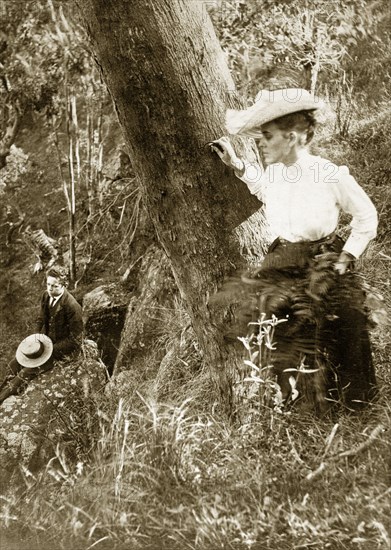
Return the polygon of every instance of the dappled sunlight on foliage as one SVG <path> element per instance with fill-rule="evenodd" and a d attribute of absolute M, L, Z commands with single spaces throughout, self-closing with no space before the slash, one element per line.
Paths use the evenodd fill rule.
<path fill-rule="evenodd" d="M 363 0 L 324 2 L 320 0 L 304 4 L 299 0 L 284 2 L 266 1 L 261 3 L 256 1 L 242 2 L 218 0 L 210 4 L 210 13 L 223 48 L 226 52 L 239 89 L 244 96 L 253 99 L 259 89 L 273 87 L 302 87 L 328 95 L 338 100 L 339 81 L 345 73 L 351 75 L 356 95 L 364 94 L 371 87 L 371 101 L 381 100 L 389 87 L 390 73 L 385 68 L 389 63 L 389 36 L 390 14 L 387 1 L 377 2 L 367 2 Z"/>

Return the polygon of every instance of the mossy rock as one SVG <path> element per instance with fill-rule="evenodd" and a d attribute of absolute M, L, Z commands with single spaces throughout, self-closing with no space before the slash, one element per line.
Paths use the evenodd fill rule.
<path fill-rule="evenodd" d="M 106 382 L 105 367 L 97 358 L 96 348 L 91 345 L 84 346 L 83 355 L 69 363 L 57 363 L 54 369 L 39 376 L 31 382 L 20 395 L 12 396 L 5 400 L 0 407 L 0 455 L 3 467 L 0 476 L 0 484 L 2 488 L 19 479 L 21 472 L 34 474 L 45 468 L 49 461 L 55 457 L 59 445 L 69 446 L 70 441 L 74 447 L 78 445 L 78 437 L 85 437 L 81 430 L 77 432 L 77 425 L 83 423 L 84 405 L 87 401 L 91 401 L 91 396 L 99 392 Z"/>

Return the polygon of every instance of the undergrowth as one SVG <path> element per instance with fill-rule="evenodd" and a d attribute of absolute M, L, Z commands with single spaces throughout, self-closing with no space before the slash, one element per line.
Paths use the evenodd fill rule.
<path fill-rule="evenodd" d="M 303 414 L 261 411 L 248 422 L 230 426 L 212 416 L 192 416 L 190 401 L 175 407 L 145 402 L 140 396 L 140 408 L 131 410 L 121 401 L 112 418 L 99 411 L 100 436 L 90 461 L 69 463 L 59 447 L 56 456 L 38 476 L 25 472 L 26 487 L 18 495 L 2 496 L 2 519 L 6 527 L 45 533 L 57 548 L 166 548 L 170 550 L 188 548 L 216 549 L 221 548 L 298 548 L 365 549 L 386 548 L 390 541 L 387 529 L 390 490 L 387 484 L 389 441 L 386 432 L 390 416 L 389 406 L 384 398 L 361 416 L 343 416 L 336 422 L 326 419 L 320 420 Z"/>
<path fill-rule="evenodd" d="M 267 367 L 273 347 L 273 327 L 278 321 L 263 320 L 258 356 L 247 339 L 242 339 L 250 355 L 244 366 L 254 373 L 245 377 L 239 369 L 234 384 L 237 414 L 231 423 L 213 413 L 202 413 L 194 398 L 168 405 L 139 395 L 130 401 L 120 399 L 116 407 L 101 394 L 95 394 L 86 400 L 82 416 L 83 422 L 69 414 L 69 433 L 79 430 L 84 436 L 75 439 L 74 452 L 69 452 L 70 438 L 64 437 L 66 445 L 59 441 L 55 455 L 42 472 L 35 474 L 24 468 L 24 488 L 1 497 L 3 526 L 11 533 L 15 530 L 28 536 L 44 532 L 48 545 L 60 550 L 98 548 L 179 550 L 186 549 L 270 549 L 315 548 L 376 550 L 390 547 L 388 528 L 390 428 L 389 386 L 382 385 L 379 400 L 361 414 L 317 417 L 302 409 L 285 409 L 279 397 L 278 387 L 269 376 Z M 204 378 L 200 376 L 197 398 L 207 400 L 210 394 Z"/>

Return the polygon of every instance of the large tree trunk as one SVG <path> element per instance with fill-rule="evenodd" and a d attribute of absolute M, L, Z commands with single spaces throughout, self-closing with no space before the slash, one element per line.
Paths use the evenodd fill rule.
<path fill-rule="evenodd" d="M 96 57 L 114 102 L 136 172 L 140 179 L 144 201 L 152 220 L 159 240 L 170 260 L 177 285 L 186 304 L 206 363 L 210 366 L 228 407 L 229 386 L 226 376 L 226 358 L 221 336 L 210 316 L 208 297 L 216 288 L 220 280 L 240 262 L 239 245 L 232 246 L 232 230 L 259 207 L 244 186 L 210 151 L 205 143 L 225 133 L 223 124 L 226 107 L 238 106 L 233 83 L 206 9 L 205 3 L 192 0 L 74 0 L 80 11 Z"/>

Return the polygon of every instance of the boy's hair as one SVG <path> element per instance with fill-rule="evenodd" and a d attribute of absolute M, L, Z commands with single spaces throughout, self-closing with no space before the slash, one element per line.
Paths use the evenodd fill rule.
<path fill-rule="evenodd" d="M 306 145 L 312 140 L 317 123 L 315 115 L 316 110 L 303 110 L 286 115 L 276 119 L 272 121 L 276 124 L 279 129 L 285 131 L 296 130 L 303 133 L 306 132 Z"/>
<path fill-rule="evenodd" d="M 46 272 L 46 279 L 50 276 L 55 278 L 59 280 L 59 281 L 62 285 L 66 286 L 68 282 L 68 271 L 65 267 L 61 266 L 51 266 Z"/>

